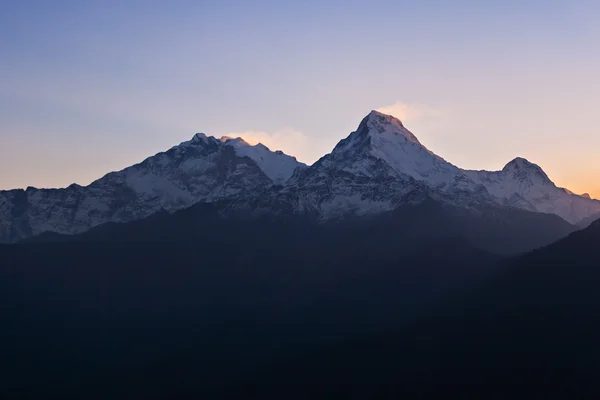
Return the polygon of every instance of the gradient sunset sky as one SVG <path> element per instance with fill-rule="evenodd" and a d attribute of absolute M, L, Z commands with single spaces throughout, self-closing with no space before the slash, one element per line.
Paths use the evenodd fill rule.
<path fill-rule="evenodd" d="M 460 167 L 472 169 L 500 169 L 517 155 L 539 164 L 558 185 L 600 198 L 600 1 L 590 0 L 538 0 L 302 1 L 126 1 L 0 0 L 0 189 L 31 186 L 60 187 L 73 183 L 86 184 L 110 171 L 120 169 L 191 138 L 195 132 L 244 137 L 284 151 L 309 164 L 332 149 L 335 144 L 350 133 L 370 110 L 377 109 L 396 115 L 431 150 Z"/>

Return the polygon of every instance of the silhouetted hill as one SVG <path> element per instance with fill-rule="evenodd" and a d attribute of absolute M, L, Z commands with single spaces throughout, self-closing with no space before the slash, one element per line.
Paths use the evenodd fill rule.
<path fill-rule="evenodd" d="M 484 277 L 499 258 L 474 246 L 445 226 L 445 211 L 433 202 L 400 210 L 384 219 L 363 219 L 320 225 L 308 220 L 255 218 L 222 219 L 213 205 L 200 205 L 173 215 L 163 213 L 130 224 L 104 225 L 78 237 L 48 235 L 44 240 L 0 247 L 0 299 L 3 305 L 0 339 L 3 365 L 8 372 L 0 378 L 1 387 L 8 392 L 39 398 L 59 393 L 89 396 L 169 396 L 177 390 L 204 390 L 243 375 L 267 362 L 281 351 L 335 341 L 350 334 L 373 333 L 397 328 L 445 293 L 466 287 Z"/>
<path fill-rule="evenodd" d="M 512 394 L 523 393 L 550 398 L 592 398 L 597 394 L 595 383 L 600 366 L 600 349 L 596 343 L 600 333 L 600 297 L 597 292 L 600 281 L 600 224 L 596 223 L 586 230 L 574 233 L 561 241 L 513 260 L 476 288 L 457 296 L 451 296 L 435 310 L 422 315 L 409 327 L 399 331 L 359 337 L 317 350 L 313 348 L 301 355 L 283 357 L 270 368 L 247 378 L 246 384 L 229 393 L 244 393 L 248 396 L 266 395 L 290 397 L 322 396 L 327 393 L 370 397 L 406 393 L 441 396 L 453 393 L 476 395 L 485 398 L 506 394 L 502 390 L 510 386 Z"/>
<path fill-rule="evenodd" d="M 125 224 L 104 224 L 78 236 L 45 235 L 16 245 L 0 247 L 0 288 L 4 328 L 0 336 L 4 365 L 9 372 L 2 376 L 2 386 L 13 394 L 24 390 L 35 398 L 72 392 L 82 396 L 166 397 L 191 391 L 205 395 L 214 388 L 230 385 L 284 355 L 364 335 L 368 336 L 397 331 L 448 294 L 459 293 L 496 274 L 499 257 L 491 252 L 512 253 L 544 244 L 573 230 L 572 226 L 554 216 L 501 207 L 473 210 L 452 207 L 429 199 L 374 217 L 351 217 L 325 223 L 291 215 L 253 217 L 242 213 L 221 215 L 228 202 L 203 203 L 175 213 L 160 212 L 148 218 Z"/>

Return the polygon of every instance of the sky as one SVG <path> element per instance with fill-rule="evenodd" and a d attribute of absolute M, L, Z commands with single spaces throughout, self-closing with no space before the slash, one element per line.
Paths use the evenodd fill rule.
<path fill-rule="evenodd" d="M 392 0 L 306 0 L 301 2 L 256 0 L 239 1 L 227 0 L 103 0 L 0 0 L 0 189 L 27 187 L 64 187 L 72 183 L 87 184 L 110 171 L 119 170 L 203 132 L 215 136 L 238 136 L 282 150 L 309 164 L 330 151 L 337 142 L 348 135 L 373 108 L 396 115 L 431 150 L 461 168 L 498 170 L 517 155 L 539 164 L 556 184 L 600 199 L 600 128 L 597 121 L 600 101 L 600 2 L 593 0 Z"/>

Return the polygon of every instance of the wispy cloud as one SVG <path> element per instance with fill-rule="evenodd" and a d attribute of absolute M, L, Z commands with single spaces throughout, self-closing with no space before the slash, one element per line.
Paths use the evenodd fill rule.
<path fill-rule="evenodd" d="M 395 103 L 376 109 L 379 111 L 399 118 L 404 124 L 410 130 L 418 137 L 421 142 L 433 150 L 447 147 L 446 142 L 451 138 L 447 137 L 453 133 L 452 127 L 457 125 L 457 116 L 451 109 L 415 103 L 395 102 Z"/>
<path fill-rule="evenodd" d="M 395 103 L 382 107 L 378 108 L 377 111 L 394 116 L 404 122 L 413 122 L 426 119 L 435 118 L 441 118 L 448 115 L 449 110 L 445 109 L 437 108 L 426 105 L 400 102 L 395 102 Z"/>

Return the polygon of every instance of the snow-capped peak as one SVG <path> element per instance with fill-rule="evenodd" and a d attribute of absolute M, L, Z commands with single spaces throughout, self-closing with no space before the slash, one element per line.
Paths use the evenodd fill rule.
<path fill-rule="evenodd" d="M 390 115 L 384 114 L 373 109 L 363 120 L 371 133 L 375 133 L 383 135 L 394 136 L 400 136 L 411 142 L 421 145 L 419 141 L 409 130 L 405 128 L 402 122 L 397 118 Z"/>
<path fill-rule="evenodd" d="M 355 152 L 360 148 L 365 149 L 378 149 L 385 150 L 387 146 L 389 151 L 397 150 L 398 146 L 408 145 L 415 148 L 423 150 L 433 155 L 430 151 L 426 149 L 410 131 L 406 129 L 400 120 L 392 116 L 373 110 L 365 117 L 361 121 L 356 131 L 351 133 L 347 138 L 340 141 L 332 152 L 346 152 L 350 151 Z"/>
<path fill-rule="evenodd" d="M 505 165 L 503 169 L 504 171 L 513 170 L 525 169 L 532 168 L 537 168 L 539 169 L 540 167 L 533 163 L 522 157 L 516 157 Z"/>
<path fill-rule="evenodd" d="M 522 177 L 527 176 L 530 178 L 541 178 L 542 182 L 551 183 L 551 181 L 547 175 L 542 169 L 541 167 L 536 164 L 532 163 L 526 159 L 521 157 L 517 157 L 505 165 L 505 166 L 502 170 L 503 173 L 510 174 L 516 177 L 518 176 Z"/>
<path fill-rule="evenodd" d="M 467 180 L 459 169 L 427 149 L 397 118 L 377 111 L 371 111 L 361 122 L 356 131 L 351 133 L 347 138 L 339 142 L 328 159 L 341 166 L 345 171 L 372 177 L 383 173 L 375 164 L 383 162 L 389 167 L 387 174 L 391 173 L 395 175 L 407 176 L 426 183 L 432 187 L 438 189 L 450 188 L 452 186 L 459 186 L 463 187 Z"/>
<path fill-rule="evenodd" d="M 243 157 L 248 157 L 253 160 L 270 179 L 277 184 L 283 184 L 291 177 L 297 168 L 306 168 L 306 165 L 297 161 L 295 157 L 290 156 L 280 151 L 273 152 L 266 146 L 261 143 L 252 146 L 241 137 L 233 138 L 228 136 L 224 136 L 219 140 L 227 146 L 233 147 L 237 155 Z"/>
<path fill-rule="evenodd" d="M 250 145 L 243 138 L 239 137 L 223 136 L 219 139 L 212 136 L 208 136 L 203 133 L 196 133 L 190 141 L 184 142 L 174 148 L 185 148 L 210 147 L 216 150 L 220 146 L 225 146 L 233 148 L 236 155 L 240 157 L 247 157 L 254 161 L 267 177 L 268 177 L 276 184 L 283 184 L 291 177 L 297 168 L 307 168 L 305 164 L 297 161 L 295 157 L 290 156 L 280 151 L 272 151 L 263 144 Z"/>

